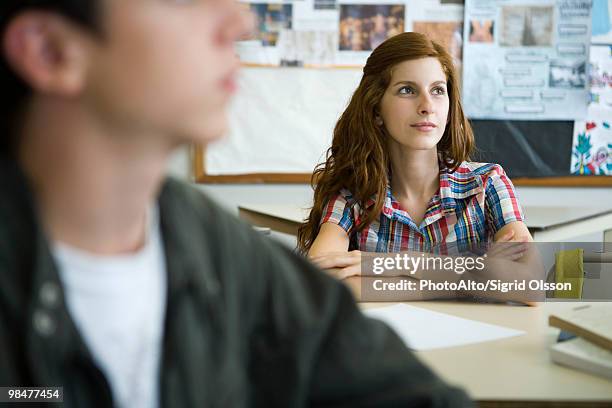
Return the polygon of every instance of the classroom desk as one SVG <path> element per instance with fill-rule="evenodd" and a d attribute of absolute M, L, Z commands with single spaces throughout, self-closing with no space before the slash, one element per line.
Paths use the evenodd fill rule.
<path fill-rule="evenodd" d="M 612 208 L 580 207 L 560 207 L 527 206 L 523 208 L 525 214 L 527 226 L 536 242 L 557 242 L 592 233 L 604 232 L 604 242 L 612 242 Z M 309 215 L 309 210 L 295 205 L 263 204 L 241 204 L 238 208 L 240 217 L 254 225 L 270 228 L 275 231 L 296 235 L 298 226 Z"/>
<path fill-rule="evenodd" d="M 563 302 L 543 303 L 536 307 L 513 306 L 498 304 L 480 304 L 461 302 L 428 301 L 424 302 L 406 302 L 411 305 L 465 318 L 525 331 L 521 336 L 463 346 L 417 352 L 418 357 L 449 383 L 462 387 L 483 407 L 612 407 L 612 381 L 550 362 L 548 347 L 556 341 L 558 330 L 548 326 L 548 314 L 576 306 L 576 303 Z M 394 303 L 360 303 L 361 308 L 380 307 Z"/>

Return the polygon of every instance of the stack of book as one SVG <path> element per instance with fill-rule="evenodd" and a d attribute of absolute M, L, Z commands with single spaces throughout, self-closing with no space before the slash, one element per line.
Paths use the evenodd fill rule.
<path fill-rule="evenodd" d="M 551 359 L 557 363 L 612 379 L 612 305 L 605 303 L 593 305 L 581 305 L 563 313 L 556 313 L 549 316 L 549 325 L 563 330 L 559 342 L 551 346 L 550 351 Z M 571 333 L 571 336 L 562 336 L 566 333 Z"/>

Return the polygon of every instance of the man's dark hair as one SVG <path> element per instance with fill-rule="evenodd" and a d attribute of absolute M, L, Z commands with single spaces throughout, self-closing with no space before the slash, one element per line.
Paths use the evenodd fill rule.
<path fill-rule="evenodd" d="M 81 26 L 94 32 L 99 30 L 99 17 L 101 0 L 0 0 L 0 40 L 3 40 L 8 25 L 13 18 L 26 10 L 38 10 L 55 12 Z M 0 89 L 2 93 L 0 101 L 0 156 L 12 155 L 20 125 L 20 118 L 23 108 L 31 93 L 31 89 L 9 66 L 4 52 L 0 52 Z"/>

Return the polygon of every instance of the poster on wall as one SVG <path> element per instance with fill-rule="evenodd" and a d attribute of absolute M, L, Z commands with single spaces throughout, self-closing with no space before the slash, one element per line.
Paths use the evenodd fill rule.
<path fill-rule="evenodd" d="M 574 128 L 571 167 L 572 174 L 579 175 L 612 175 L 612 45 L 591 45 L 589 69 L 590 99 L 587 119 L 583 121 L 575 121 Z"/>
<path fill-rule="evenodd" d="M 384 1 L 373 6 L 372 1 L 347 0 L 339 4 L 339 17 L 338 30 L 340 39 L 337 60 L 339 65 L 364 65 L 371 51 L 388 38 L 405 31 L 421 32 L 445 46 L 453 56 L 458 67 L 461 67 L 462 53 L 463 1 L 433 0 L 413 0 L 398 4 Z"/>
<path fill-rule="evenodd" d="M 590 99 L 589 107 L 607 109 L 612 118 L 612 45 L 592 45 L 590 51 L 589 73 Z"/>
<path fill-rule="evenodd" d="M 576 121 L 574 128 L 574 135 L 572 151 L 571 170 L 572 174 L 577 175 L 598 175 L 603 176 L 612 174 L 612 117 L 609 110 L 603 110 L 599 109 L 592 109 L 588 121 Z"/>
<path fill-rule="evenodd" d="M 463 97 L 464 107 L 469 117 L 476 119 L 540 120 L 586 119 L 588 97 L 587 67 L 591 34 L 592 0 L 550 0 L 526 2 L 522 0 L 467 0 L 465 7 L 463 64 L 470 69 L 463 69 Z"/>
<path fill-rule="evenodd" d="M 463 27 L 464 11 L 463 0 L 420 0 L 420 2 L 411 2 L 407 4 L 408 8 L 406 22 L 406 31 L 412 31 L 421 33 L 426 35 L 446 48 L 453 58 L 454 63 L 460 78 L 462 69 Z M 414 7 L 414 3 L 420 3 L 419 7 Z"/>
<path fill-rule="evenodd" d="M 338 65 L 364 65 L 372 50 L 389 38 L 405 31 L 405 6 L 401 4 L 370 4 L 350 3 L 350 4 L 339 4 L 338 36 L 339 34 L 338 59 Z"/>
<path fill-rule="evenodd" d="M 251 38 L 236 43 L 236 50 L 242 62 L 246 64 L 252 64 L 266 66 L 271 66 L 280 65 L 280 57 L 278 44 L 279 37 L 283 31 L 292 29 L 293 25 L 293 4 L 273 3 L 250 3 L 244 5 L 252 13 L 254 20 L 254 32 Z"/>
<path fill-rule="evenodd" d="M 594 44 L 612 44 L 612 0 L 593 0 L 593 6 L 592 37 L 591 42 Z"/>
<path fill-rule="evenodd" d="M 392 36 L 407 31 L 422 32 L 444 45 L 452 54 L 459 69 L 461 65 L 463 10 L 462 1 L 434 0 L 413 0 L 409 2 L 358 0 L 301 0 L 290 2 L 245 3 L 256 18 L 256 29 L 252 38 L 236 43 L 236 49 L 242 63 L 247 66 L 300 67 L 314 68 L 323 67 L 362 67 L 373 49 Z"/>

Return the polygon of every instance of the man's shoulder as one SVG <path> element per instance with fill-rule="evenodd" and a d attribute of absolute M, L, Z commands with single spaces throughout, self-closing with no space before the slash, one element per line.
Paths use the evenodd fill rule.
<path fill-rule="evenodd" d="M 169 256 L 191 257 L 197 252 L 196 257 L 210 266 L 216 278 L 227 291 L 240 290 L 242 301 L 247 302 L 251 296 L 257 297 L 266 293 L 274 292 L 276 296 L 282 296 L 279 291 L 295 294 L 302 291 L 308 282 L 323 280 L 323 285 L 331 285 L 331 279 L 321 274 L 303 258 L 294 253 L 290 248 L 254 230 L 252 226 L 229 213 L 192 185 L 168 178 L 164 184 L 160 198 L 160 212 L 162 224 L 162 233 L 168 233 L 164 238 L 170 241 L 174 250 Z M 164 217 L 166 222 L 164 231 Z"/>
<path fill-rule="evenodd" d="M 165 205 L 165 204 L 175 206 L 177 210 L 181 207 L 200 214 L 211 212 L 220 211 L 215 203 L 209 198 L 201 192 L 195 187 L 183 181 L 168 176 L 163 183 L 160 195 L 160 204 Z"/>
<path fill-rule="evenodd" d="M 238 219 L 223 208 L 195 186 L 186 182 L 169 177 L 163 183 L 160 195 L 159 202 L 163 215 L 171 216 L 175 220 L 183 227 L 187 227 L 192 226 L 212 233 L 218 230 L 222 230 L 228 234 L 241 234 L 245 233 L 249 234 L 251 228 L 244 222 Z"/>
<path fill-rule="evenodd" d="M 271 240 L 262 236 L 248 224 L 230 213 L 193 185 L 169 177 L 164 182 L 160 196 L 159 202 L 162 224 L 165 222 L 166 231 L 172 230 L 172 237 L 178 239 L 193 248 L 199 245 L 213 248 L 216 257 L 227 259 L 239 253 L 243 258 L 256 257 L 260 258 L 277 255 L 282 251 L 279 246 Z"/>

